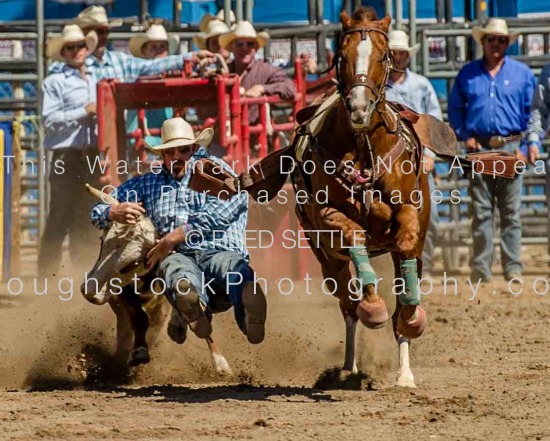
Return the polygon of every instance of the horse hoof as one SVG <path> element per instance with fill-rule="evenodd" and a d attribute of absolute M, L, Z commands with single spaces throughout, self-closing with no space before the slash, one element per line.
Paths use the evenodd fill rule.
<path fill-rule="evenodd" d="M 421 306 L 417 306 L 414 315 L 407 321 L 405 321 L 402 315 L 402 312 L 399 314 L 397 326 L 397 332 L 403 336 L 408 338 L 413 339 L 420 337 L 424 331 L 427 325 L 427 316 L 425 310 Z"/>
<path fill-rule="evenodd" d="M 363 325 L 370 329 L 377 329 L 383 327 L 389 319 L 389 317 L 384 300 L 380 299 L 377 303 L 369 303 L 365 300 L 361 301 L 356 308 L 356 312 Z"/>
<path fill-rule="evenodd" d="M 138 348 L 131 350 L 127 363 L 129 367 L 133 367 L 137 366 L 141 364 L 146 364 L 150 362 L 150 356 L 147 348 L 142 346 Z"/>
<path fill-rule="evenodd" d="M 219 354 L 212 354 L 212 362 L 215 370 L 218 375 L 226 377 L 230 377 L 234 375 L 227 361 L 223 355 Z"/>

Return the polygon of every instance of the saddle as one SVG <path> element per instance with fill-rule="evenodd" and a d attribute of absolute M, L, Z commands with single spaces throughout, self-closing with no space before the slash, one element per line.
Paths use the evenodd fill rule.
<path fill-rule="evenodd" d="M 228 200 L 241 191 L 246 191 L 256 200 L 261 196 L 266 195 L 268 201 L 274 198 L 285 183 L 289 172 L 293 166 L 292 154 L 293 144 L 270 154 L 260 161 L 252 165 L 250 169 L 236 177 L 224 170 L 216 163 L 207 158 L 203 158 L 196 162 L 201 164 L 195 168 L 188 185 L 191 189 L 198 192 L 205 192 L 210 195 L 218 197 L 223 200 Z"/>
<path fill-rule="evenodd" d="M 296 118 L 299 125 L 295 130 L 295 136 L 292 143 L 287 147 L 271 153 L 236 178 L 221 170 L 216 173 L 215 163 L 207 159 L 202 159 L 203 167 L 197 167 L 190 181 L 190 188 L 196 191 L 205 191 L 224 200 L 228 199 L 240 191 L 247 191 L 256 201 L 260 195 L 265 195 L 268 201 L 275 197 L 286 181 L 296 162 L 302 162 L 305 153 L 310 147 L 315 135 L 319 133 L 328 112 L 338 104 L 339 95 L 333 91 L 324 96 L 322 102 L 302 108 L 297 114 Z M 473 169 L 475 173 L 508 178 L 515 178 L 517 159 L 513 153 L 498 151 L 471 153 L 464 156 L 457 156 L 457 139 L 449 125 L 430 115 L 419 114 L 405 105 L 387 101 L 385 109 L 380 112 L 385 124 L 390 131 L 396 131 L 400 121 L 405 123 L 421 146 L 428 148 L 441 158 L 453 163 L 458 162 L 465 172 Z M 391 154 L 396 156 L 406 143 L 397 143 Z"/>

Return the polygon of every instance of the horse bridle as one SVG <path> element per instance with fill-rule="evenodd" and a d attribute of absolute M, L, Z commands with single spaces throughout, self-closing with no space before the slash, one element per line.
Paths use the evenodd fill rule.
<path fill-rule="evenodd" d="M 349 95 L 353 88 L 361 86 L 366 87 L 371 90 L 376 98 L 375 102 L 376 106 L 382 99 L 385 93 L 386 86 L 390 73 L 393 68 L 392 56 L 389 46 L 384 54 L 382 61 L 385 66 L 384 78 L 380 86 L 374 83 L 374 81 L 364 73 L 356 74 L 353 78 L 351 84 L 346 87 L 341 79 L 340 62 L 343 57 L 342 50 L 337 54 L 335 62 L 336 72 L 337 86 L 341 96 L 345 99 Z M 366 27 L 361 28 L 351 28 L 344 32 L 342 36 L 342 41 L 348 35 L 356 33 L 361 33 L 361 41 L 366 40 L 367 36 L 370 32 L 375 32 L 381 34 L 388 41 L 388 34 L 381 29 Z"/>

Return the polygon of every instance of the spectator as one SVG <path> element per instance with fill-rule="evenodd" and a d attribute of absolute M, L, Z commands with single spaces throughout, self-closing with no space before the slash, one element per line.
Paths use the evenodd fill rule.
<path fill-rule="evenodd" d="M 229 49 L 233 52 L 234 60 L 228 65 L 230 73 L 235 73 L 240 76 L 242 93 L 248 97 L 259 97 L 263 95 L 278 95 L 285 100 L 292 100 L 297 92 L 293 82 L 284 71 L 268 63 L 256 59 L 256 52 L 266 44 L 269 39 L 267 32 L 257 32 L 249 21 L 240 21 L 234 30 L 220 37 L 220 45 L 224 48 Z M 257 124 L 260 116 L 260 110 L 258 105 L 251 105 L 248 110 L 249 121 L 251 125 Z M 260 146 L 257 140 L 257 136 L 253 135 L 251 139 L 251 144 L 257 151 Z M 271 122 L 268 117 L 266 131 L 271 138 Z"/>
<path fill-rule="evenodd" d="M 241 85 L 244 89 L 244 95 L 248 97 L 258 97 L 264 95 L 279 95 L 282 99 L 289 100 L 293 98 L 296 92 L 294 84 L 284 71 L 268 63 L 256 60 L 255 56 L 258 49 L 264 47 L 270 36 L 265 32 L 257 33 L 251 23 L 247 21 L 241 21 L 236 26 L 235 30 L 220 36 L 220 45 L 224 48 L 231 50 L 234 55 L 234 59 L 228 66 L 230 72 L 238 74 L 241 79 Z M 249 113 L 250 124 L 255 124 L 260 116 L 258 106 L 251 106 Z"/>
<path fill-rule="evenodd" d="M 131 54 L 135 57 L 152 60 L 151 59 L 163 58 L 176 53 L 180 42 L 179 36 L 175 34 L 168 35 L 163 25 L 152 23 L 145 33 L 141 33 L 134 36 L 129 40 L 129 49 Z"/>
<path fill-rule="evenodd" d="M 408 68 L 410 56 L 415 54 L 419 49 L 420 45 L 409 46 L 409 37 L 404 31 L 394 30 L 389 33 L 389 47 L 392 52 L 394 64 L 389 80 L 389 87 L 386 93 L 388 99 L 405 105 L 420 113 L 429 114 L 442 121 L 442 112 L 434 89 L 429 80 L 421 75 L 411 72 Z M 431 277 L 433 255 L 439 227 L 439 216 L 437 206 L 432 200 L 430 216 L 430 226 L 427 234 L 422 256 L 422 277 Z M 428 149 L 424 149 L 424 168 L 428 175 L 429 179 L 430 195 L 435 191 L 434 169 L 435 163 L 435 154 Z"/>
<path fill-rule="evenodd" d="M 229 32 L 229 29 L 223 21 L 216 20 L 209 21 L 205 31 L 195 36 L 193 40 L 200 50 L 207 50 L 213 53 L 217 53 L 221 54 L 225 61 L 228 62 L 230 58 L 230 53 L 228 50 L 221 47 L 219 41 L 219 37 L 224 34 Z"/>
<path fill-rule="evenodd" d="M 178 48 L 180 40 L 178 35 L 168 35 L 164 27 L 160 24 L 151 24 L 147 31 L 132 37 L 129 41 L 129 48 L 132 55 L 138 58 L 149 59 L 155 59 L 164 58 L 175 53 Z M 148 126 L 159 128 L 166 119 L 173 118 L 173 108 L 165 108 L 163 109 L 148 109 L 145 111 L 146 117 L 145 135 L 144 139 L 147 144 L 152 145 L 156 145 L 160 143 L 160 137 L 150 135 L 148 131 Z M 126 114 L 126 127 L 127 133 L 131 133 L 138 128 L 137 110 L 129 109 Z M 133 163 L 132 159 L 128 162 Z"/>
<path fill-rule="evenodd" d="M 550 128 L 549 126 L 550 110 L 550 64 L 546 64 L 543 68 L 539 77 L 533 98 L 530 117 L 528 127 L 528 161 L 533 164 L 538 158 L 541 145 L 541 140 Z M 550 154 L 547 159 L 546 168 L 546 189 L 547 207 L 550 207 Z M 550 238 L 550 210 L 548 211 L 548 237 Z M 550 239 L 547 247 L 550 255 Z"/>
<path fill-rule="evenodd" d="M 109 22 L 104 6 L 90 6 L 81 12 L 73 22 L 80 26 L 85 34 L 94 30 L 98 36 L 98 45 L 93 54 L 86 59 L 86 65 L 97 79 L 114 78 L 124 81 L 131 82 L 135 81 L 139 76 L 160 74 L 170 70 L 182 70 L 184 59 L 202 58 L 213 55 L 205 50 L 195 54 L 173 55 L 162 58 L 150 59 L 137 58 L 119 51 L 111 51 L 107 49 L 108 40 L 110 29 L 121 26 L 122 22 L 119 18 Z M 62 63 L 51 63 L 49 73 L 61 71 L 63 67 Z"/>
<path fill-rule="evenodd" d="M 77 25 L 66 25 L 61 36 L 49 40 L 47 44 L 47 56 L 64 63 L 62 71 L 48 76 L 43 83 L 43 107 L 42 118 L 45 131 L 45 147 L 53 151 L 52 166 L 49 177 L 51 190 L 49 211 L 44 232 L 41 239 L 38 262 L 40 277 L 49 277 L 58 274 L 61 262 L 63 240 L 69 234 L 69 251 L 72 263 L 84 263 L 86 249 L 94 249 L 87 246 L 97 240 L 97 235 L 87 227 L 86 216 L 92 201 L 85 190 L 84 183 L 93 181 L 86 158 L 91 157 L 97 152 L 96 125 L 96 80 L 85 65 L 86 56 L 96 49 L 98 38 L 94 31 L 85 35 Z"/>
<path fill-rule="evenodd" d="M 492 17 L 485 28 L 473 27 L 473 39 L 483 47 L 483 58 L 469 63 L 461 69 L 452 88 L 448 108 L 449 120 L 459 139 L 464 141 L 468 152 L 486 151 L 494 148 L 512 152 L 520 157 L 521 132 L 527 129 L 530 107 L 536 82 L 534 76 L 526 65 L 506 56 L 506 48 L 517 39 L 517 35 L 509 31 L 505 20 Z M 493 230 L 494 198 L 500 213 L 501 241 L 501 257 L 505 280 L 517 281 L 521 278 L 523 267 L 521 261 L 521 202 L 522 176 L 518 175 L 513 179 L 474 174 L 471 181 L 470 190 L 473 214 L 472 231 L 474 244 L 471 264 L 472 268 L 471 277 L 473 281 L 489 282 L 492 277 L 491 268 L 493 253 Z"/>

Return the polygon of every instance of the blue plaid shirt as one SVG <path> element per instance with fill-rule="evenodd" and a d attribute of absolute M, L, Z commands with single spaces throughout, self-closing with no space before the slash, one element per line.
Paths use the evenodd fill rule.
<path fill-rule="evenodd" d="M 183 228 L 186 234 L 186 240 L 176 248 L 181 252 L 192 250 L 207 250 L 236 251 L 248 259 L 244 236 L 246 231 L 248 208 L 248 194 L 244 192 L 239 193 L 227 201 L 189 189 L 188 185 L 195 163 L 202 158 L 207 158 L 221 165 L 235 177 L 233 170 L 222 160 L 208 154 L 205 148 L 201 147 L 189 161 L 188 170 L 181 181 L 177 181 L 163 168 L 147 174 L 130 179 L 110 194 L 121 202 L 141 202 L 162 237 L 177 228 Z M 103 229 L 109 226 L 108 214 L 110 205 L 99 202 L 95 205 L 91 213 L 92 223 L 99 228 Z"/>
<path fill-rule="evenodd" d="M 113 79 L 117 79 L 128 82 L 133 82 L 137 80 L 139 76 L 160 74 L 170 70 L 178 70 L 183 68 L 183 59 L 192 59 L 193 53 L 181 55 L 174 55 L 156 59 L 150 60 L 140 58 L 118 51 L 105 50 L 102 60 L 97 59 L 93 54 L 87 57 L 85 62 L 88 69 L 98 81 L 105 78 Z M 59 61 L 55 61 L 49 66 L 48 73 L 57 73 L 63 71 L 64 63 Z"/>

